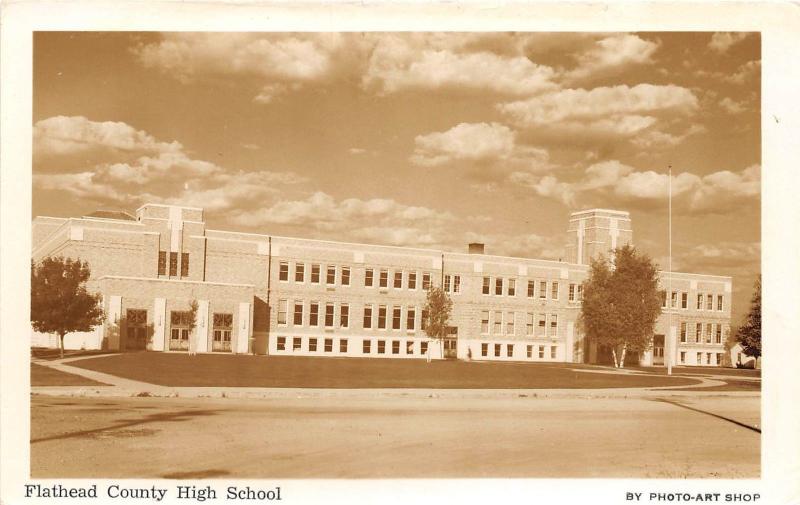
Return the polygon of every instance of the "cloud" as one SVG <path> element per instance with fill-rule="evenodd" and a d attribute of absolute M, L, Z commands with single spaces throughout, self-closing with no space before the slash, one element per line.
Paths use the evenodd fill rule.
<path fill-rule="evenodd" d="M 444 132 L 434 132 L 423 135 L 418 135 L 415 139 L 415 149 L 409 159 L 415 165 L 433 167 L 456 163 L 462 163 L 468 173 L 483 179 L 492 178 L 498 173 L 504 173 L 510 170 L 525 170 L 538 171 L 550 168 L 548 151 L 530 146 L 521 146 L 516 143 L 516 133 L 506 126 L 498 123 L 461 123 Z"/>
<path fill-rule="evenodd" d="M 552 130 L 579 137 L 586 136 L 632 137 L 656 125 L 662 116 L 690 116 L 698 107 L 698 100 L 691 90 L 675 85 L 639 84 L 635 86 L 622 85 L 584 89 L 566 89 L 537 96 L 529 99 L 498 104 L 497 108 L 516 126 L 538 132 Z"/>
<path fill-rule="evenodd" d="M 263 86 L 257 95 L 253 99 L 254 102 L 261 104 L 268 104 L 273 102 L 277 99 L 291 91 L 299 89 L 302 86 L 296 82 L 290 85 L 280 83 L 276 83 Z"/>
<path fill-rule="evenodd" d="M 643 39 L 637 35 L 629 34 L 615 34 L 603 38 L 594 42 L 590 48 L 576 57 L 578 64 L 576 68 L 566 73 L 567 79 L 573 80 L 621 69 L 631 65 L 653 63 L 652 56 L 659 47 L 659 43 Z"/>
<path fill-rule="evenodd" d="M 348 152 L 353 155 L 361 155 L 366 153 L 367 151 L 366 149 L 355 147 L 348 149 Z"/>
<path fill-rule="evenodd" d="M 442 39 L 435 40 L 405 35 L 383 35 L 376 41 L 362 78 L 362 86 L 367 89 L 374 89 L 383 95 L 410 89 L 453 89 L 485 91 L 516 95 L 528 95 L 555 88 L 553 81 L 556 72 L 550 67 L 536 64 L 524 56 L 502 55 L 487 51 L 473 52 L 460 52 L 456 49 L 466 41 L 463 37 L 457 37 L 449 44 L 442 43 Z"/>
<path fill-rule="evenodd" d="M 708 45 L 708 48 L 720 54 L 727 52 L 728 49 L 734 45 L 744 40 L 750 34 L 746 32 L 715 32 L 712 36 Z"/>
<path fill-rule="evenodd" d="M 656 129 L 652 129 L 645 131 L 630 140 L 637 147 L 648 150 L 653 149 L 660 149 L 676 147 L 690 137 L 707 132 L 706 127 L 700 124 L 693 124 L 683 132 L 678 134 L 674 134 Z"/>
<path fill-rule="evenodd" d="M 719 105 L 729 114 L 738 114 L 744 112 L 746 109 L 743 102 L 737 102 L 728 97 L 726 97 L 719 101 Z"/>
<path fill-rule="evenodd" d="M 578 180 L 570 182 L 561 181 L 553 176 L 538 177 L 530 174 L 512 174 L 510 181 L 531 190 L 540 196 L 551 198 L 570 207 L 615 204 L 646 210 L 665 207 L 668 196 L 668 174 L 649 170 L 641 171 L 615 160 L 591 164 Z M 727 212 L 745 205 L 757 203 L 760 195 L 760 165 L 752 165 L 739 172 L 721 171 L 702 176 L 687 172 L 674 174 L 672 180 L 673 209 L 679 213 L 690 213 L 701 212 L 718 213 Z"/>
<path fill-rule="evenodd" d="M 733 74 L 723 76 L 722 79 L 728 82 L 741 85 L 748 80 L 760 70 L 761 63 L 760 60 L 751 60 L 739 66 Z"/>
<path fill-rule="evenodd" d="M 729 270 L 744 268 L 748 273 L 753 271 L 752 267 L 760 262 L 761 246 L 759 242 L 743 242 L 723 241 L 712 245 L 704 244 L 697 245 L 679 255 L 678 261 L 682 264 L 689 265 L 697 271 L 705 271 L 722 268 Z"/>

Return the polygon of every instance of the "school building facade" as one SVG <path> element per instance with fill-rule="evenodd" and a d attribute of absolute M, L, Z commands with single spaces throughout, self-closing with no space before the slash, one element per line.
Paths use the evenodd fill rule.
<path fill-rule="evenodd" d="M 567 232 L 566 262 L 486 255 L 483 244 L 470 244 L 466 253 L 293 238 L 208 229 L 201 208 L 145 204 L 132 215 L 122 212 L 99 211 L 79 218 L 36 217 L 33 221 L 33 260 L 55 255 L 87 260 L 93 273 L 87 289 L 101 293 L 107 320 L 91 332 L 66 335 L 65 347 L 75 349 L 142 350 L 170 352 L 211 352 L 271 355 L 422 359 L 459 359 L 511 361 L 597 363 L 608 359 L 607 352 L 582 335 L 578 326 L 582 289 L 591 258 L 632 241 L 631 221 L 628 212 L 597 209 L 572 213 Z M 656 326 L 652 349 L 632 358 L 647 366 L 665 364 L 664 348 L 673 349 L 675 364 L 715 366 L 727 363 L 724 345 L 730 326 L 732 278 L 675 272 L 662 278 L 664 308 Z M 422 323 L 428 287 L 443 286 L 453 301 L 450 334 L 441 342 L 427 338 Z M 33 332 L 33 346 L 56 347 L 57 337 Z M 192 327 L 190 306 L 196 301 L 196 323 Z"/>

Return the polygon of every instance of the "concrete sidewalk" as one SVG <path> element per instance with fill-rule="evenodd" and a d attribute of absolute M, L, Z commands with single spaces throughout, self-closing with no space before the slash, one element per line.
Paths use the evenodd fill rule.
<path fill-rule="evenodd" d="M 32 359 L 33 363 L 107 384 L 110 386 L 39 386 L 31 388 L 32 394 L 55 396 L 116 397 L 136 397 L 227 398 L 344 398 L 363 399 L 386 398 L 623 398 L 646 398 L 672 396 L 687 396 L 700 397 L 717 396 L 760 397 L 760 392 L 742 391 L 681 391 L 686 388 L 723 386 L 724 382 L 703 377 L 693 377 L 701 383 L 683 386 L 666 386 L 643 388 L 561 389 L 414 389 L 410 388 L 370 389 L 288 388 L 228 387 L 172 387 L 131 380 L 100 372 L 71 366 L 67 363 L 90 357 L 74 357 L 50 361 Z M 574 371 L 590 372 L 581 368 Z M 613 373 L 613 371 L 605 371 L 601 373 Z"/>

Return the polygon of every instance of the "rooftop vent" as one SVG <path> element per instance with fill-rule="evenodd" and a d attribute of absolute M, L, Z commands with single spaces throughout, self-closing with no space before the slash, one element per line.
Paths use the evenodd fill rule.
<path fill-rule="evenodd" d="M 482 243 L 471 243 L 469 244 L 468 245 L 468 250 L 469 254 L 485 254 L 485 245 Z"/>

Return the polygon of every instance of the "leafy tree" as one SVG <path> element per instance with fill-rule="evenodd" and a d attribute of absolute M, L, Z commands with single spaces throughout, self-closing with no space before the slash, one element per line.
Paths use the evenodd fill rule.
<path fill-rule="evenodd" d="M 661 300 L 658 288 L 659 275 L 657 267 L 648 256 L 640 253 L 632 246 L 627 245 L 613 250 L 613 263 L 602 256 L 592 262 L 588 279 L 584 282 L 582 307 L 580 319 L 585 335 L 597 344 L 611 348 L 615 367 L 623 367 L 627 351 L 640 352 L 650 348 L 656 321 L 661 311 Z"/>
<path fill-rule="evenodd" d="M 190 302 L 189 319 L 190 328 L 189 351 L 190 354 L 196 354 L 197 342 L 196 343 L 197 338 L 196 331 L 197 322 L 198 302 L 194 299 Z"/>
<path fill-rule="evenodd" d="M 61 257 L 46 257 L 38 265 L 31 261 L 31 322 L 34 330 L 44 333 L 56 333 L 59 337 L 60 355 L 63 359 L 64 343 L 64 336 L 70 332 L 89 331 L 104 320 L 101 295 L 87 292 L 85 285 L 91 274 L 88 263 Z"/>
<path fill-rule="evenodd" d="M 431 287 L 427 293 L 426 303 L 423 313 L 423 324 L 426 334 L 431 338 L 438 341 L 441 349 L 443 341 L 447 334 L 453 304 L 451 299 L 446 291 L 440 287 Z"/>
<path fill-rule="evenodd" d="M 744 323 L 738 330 L 736 339 L 742 347 L 745 355 L 753 357 L 757 359 L 761 357 L 761 278 L 759 274 L 755 282 L 750 311 Z"/>

